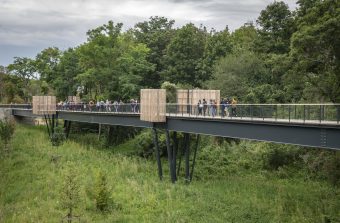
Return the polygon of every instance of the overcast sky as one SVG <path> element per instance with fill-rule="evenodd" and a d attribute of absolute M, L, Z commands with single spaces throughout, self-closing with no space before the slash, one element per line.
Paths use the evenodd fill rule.
<path fill-rule="evenodd" d="M 135 22 L 145 21 L 151 16 L 164 16 L 176 21 L 175 25 L 179 27 L 186 23 L 191 22 L 197 25 L 203 24 L 209 28 L 223 29 L 227 24 L 230 30 L 234 30 L 248 21 L 255 21 L 261 10 L 274 0 L 43 0 L 42 0 L 0 0 L 0 65 L 7 65 L 12 62 L 14 56 L 25 57 L 33 57 L 44 48 L 54 46 L 64 49 L 78 45 L 82 43 L 86 40 L 86 31 L 106 23 L 110 20 L 117 22 L 123 22 L 125 30 L 134 26 Z M 296 0 L 285 0 L 291 9 L 294 9 Z"/>

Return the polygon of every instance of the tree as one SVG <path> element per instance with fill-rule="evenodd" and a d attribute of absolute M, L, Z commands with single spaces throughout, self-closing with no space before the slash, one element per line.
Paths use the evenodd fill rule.
<path fill-rule="evenodd" d="M 227 27 L 223 30 L 218 32 L 214 30 L 212 30 L 211 35 L 207 36 L 206 45 L 204 52 L 203 59 L 203 60 L 199 67 L 202 73 L 203 74 L 201 75 L 206 77 L 206 79 L 210 79 L 211 75 L 212 75 L 213 67 L 216 61 L 221 58 L 226 56 L 229 52 L 230 54 L 232 50 L 232 44 L 229 31 Z"/>
<path fill-rule="evenodd" d="M 15 128 L 15 122 L 14 120 L 9 118 L 5 118 L 4 120 L 0 120 L 0 137 L 4 144 L 5 150 L 8 150 L 8 146 L 14 134 Z"/>
<path fill-rule="evenodd" d="M 147 61 L 155 65 L 155 70 L 150 72 L 146 77 L 148 78 L 142 80 L 142 85 L 148 87 L 156 88 L 159 87 L 162 81 L 161 78 L 161 73 L 165 68 L 165 60 L 166 49 L 169 44 L 174 33 L 173 26 L 175 20 L 168 20 L 167 18 L 155 16 L 156 17 L 150 17 L 149 21 L 137 23 L 132 31 L 136 38 L 137 42 L 145 44 L 151 50 L 147 58 Z"/>
<path fill-rule="evenodd" d="M 10 72 L 11 72 L 22 80 L 23 84 L 23 90 L 25 102 L 28 102 L 30 96 L 28 91 L 30 82 L 30 78 L 31 79 L 35 77 L 36 69 L 34 60 L 24 57 L 21 58 L 16 56 L 14 62 L 7 67 Z"/>
<path fill-rule="evenodd" d="M 108 188 L 107 178 L 105 174 L 101 171 L 100 171 L 97 177 L 97 180 L 95 190 L 95 195 L 96 205 L 97 209 L 101 211 L 105 211 L 108 209 L 109 205 L 110 194 Z"/>
<path fill-rule="evenodd" d="M 247 23 L 242 26 L 234 31 L 231 35 L 231 38 L 233 50 L 235 52 L 242 50 L 246 50 L 251 51 L 254 49 L 254 43 L 258 35 L 253 23 Z"/>
<path fill-rule="evenodd" d="M 59 63 L 61 55 L 61 51 L 56 47 L 50 47 L 43 50 L 39 53 L 37 55 L 35 60 L 35 64 L 37 72 L 40 74 L 40 79 L 45 80 L 50 83 L 56 76 L 58 63 Z"/>
<path fill-rule="evenodd" d="M 69 223 L 71 223 L 73 218 L 74 218 L 74 210 L 78 207 L 80 200 L 80 188 L 78 176 L 77 172 L 74 170 L 76 169 L 74 165 L 68 163 L 65 170 L 64 175 L 64 179 L 61 194 L 61 202 L 62 208 L 66 209 L 68 212 L 66 216 L 67 219 Z"/>
<path fill-rule="evenodd" d="M 294 30 L 294 21 L 293 16 L 289 9 L 288 5 L 281 1 L 275 1 L 267 6 L 266 9 L 261 11 L 260 15 L 257 20 L 257 23 L 262 27 L 258 30 L 259 36 L 256 42 L 255 48 L 258 52 L 265 53 L 277 53 L 277 54 L 289 52 L 290 38 Z"/>
<path fill-rule="evenodd" d="M 340 35 L 340 1 L 328 0 L 318 2 L 309 6 L 307 10 L 303 8 L 302 17 L 297 18 L 297 30 L 293 35 L 291 44 L 292 48 L 291 53 L 292 60 L 294 61 L 294 77 L 299 81 L 303 81 L 308 87 L 309 83 L 313 88 L 317 88 L 322 100 L 329 100 L 335 103 L 340 103 L 340 39 L 338 38 Z"/>
<path fill-rule="evenodd" d="M 175 83 L 189 84 L 195 87 L 200 87 L 205 80 L 210 78 L 202 72 L 199 68 L 203 58 L 207 34 L 205 29 L 200 29 L 193 25 L 195 24 L 190 23 L 177 30 L 169 45 L 168 45 L 166 57 L 167 66 L 165 71 L 162 74 L 165 80 Z"/>
<path fill-rule="evenodd" d="M 252 88 L 262 84 L 266 84 L 268 81 L 268 73 L 264 65 L 263 61 L 259 58 L 253 53 L 248 51 L 244 51 L 233 54 L 230 54 L 223 58 L 215 65 L 214 69 L 213 78 L 208 83 L 209 88 L 214 89 L 221 89 L 221 95 L 229 97 L 236 96 L 240 100 L 245 101 Z"/>
<path fill-rule="evenodd" d="M 81 83 L 77 82 L 75 79 L 77 75 L 83 72 L 79 64 L 79 48 L 70 48 L 60 54 L 60 58 L 54 73 L 54 77 L 48 83 L 55 89 L 55 93 L 58 98 L 64 99 L 70 95 L 75 95 L 77 87 L 81 85 Z"/>

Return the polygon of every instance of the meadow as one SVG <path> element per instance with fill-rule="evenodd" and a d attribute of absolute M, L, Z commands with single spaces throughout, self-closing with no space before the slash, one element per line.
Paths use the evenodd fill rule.
<path fill-rule="evenodd" d="M 338 186 L 332 184 L 325 180 L 305 176 L 302 172 L 296 171 L 291 175 L 287 168 L 274 172 L 253 168 L 258 162 L 253 153 L 260 149 L 250 143 L 243 144 L 243 148 L 232 144 L 229 150 L 214 150 L 214 148 L 205 146 L 198 153 L 199 158 L 194 179 L 189 185 L 184 182 L 183 177 L 175 184 L 170 183 L 166 160 L 163 160 L 164 180 L 160 181 L 157 174 L 157 166 L 154 158 L 142 158 L 138 156 L 124 153 L 124 150 L 134 150 L 135 141 L 131 140 L 113 149 L 103 149 L 98 146 L 81 143 L 81 138 L 86 136 L 75 136 L 58 147 L 52 147 L 44 128 L 19 125 L 11 144 L 11 149 L 8 153 L 1 150 L 0 163 L 0 222 L 61 222 L 66 213 L 61 204 L 62 198 L 61 194 L 65 170 L 70 167 L 77 175 L 77 180 L 80 186 L 80 199 L 78 207 L 74 212 L 79 218 L 81 222 L 250 222 L 340 222 L 340 190 Z M 109 207 L 105 212 L 96 209 L 94 194 L 96 179 L 100 171 L 107 176 L 109 196 Z M 246 158 L 239 157 L 243 149 Z M 227 157 L 218 153 L 228 153 Z M 213 156 L 218 160 L 208 160 Z"/>

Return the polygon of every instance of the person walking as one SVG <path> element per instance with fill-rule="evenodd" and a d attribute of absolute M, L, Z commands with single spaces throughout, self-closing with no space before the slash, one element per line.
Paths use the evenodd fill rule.
<path fill-rule="evenodd" d="M 197 106 L 198 111 L 198 115 L 202 115 L 203 105 L 201 101 L 202 100 L 199 100 Z"/>
<path fill-rule="evenodd" d="M 118 102 L 116 99 L 113 104 L 115 111 L 116 112 L 118 112 L 119 104 L 118 106 Z"/>
<path fill-rule="evenodd" d="M 207 107 L 207 102 L 204 98 L 203 100 L 203 104 L 202 102 L 203 106 L 203 115 L 205 116 L 206 115 Z"/>
<path fill-rule="evenodd" d="M 236 98 L 233 98 L 231 103 L 232 109 L 232 115 L 233 117 L 237 117 L 237 113 L 236 108 L 237 102 Z"/>
<path fill-rule="evenodd" d="M 225 99 L 222 98 L 220 102 L 220 111 L 221 117 L 224 117 L 225 113 Z"/>

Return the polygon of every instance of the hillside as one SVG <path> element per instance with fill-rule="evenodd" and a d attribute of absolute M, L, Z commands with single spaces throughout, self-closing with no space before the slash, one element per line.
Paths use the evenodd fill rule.
<path fill-rule="evenodd" d="M 291 175 L 289 169 L 281 170 L 274 173 L 270 171 L 258 170 L 252 166 L 260 161 L 254 160 L 250 163 L 251 157 L 243 148 L 244 156 L 235 152 L 236 146 L 242 151 L 241 146 L 246 147 L 244 143 L 239 145 L 231 145 L 229 151 L 215 150 L 207 153 L 209 147 L 204 146 L 199 152 L 199 162 L 194 180 L 189 186 L 182 181 L 172 185 L 166 172 L 164 182 L 159 181 L 157 174 L 156 163 L 152 158 L 144 159 L 132 154 L 126 155 L 122 151 L 129 146 L 130 152 L 135 144 L 133 140 L 119 146 L 115 152 L 69 140 L 58 148 L 52 147 L 47 137 L 45 130 L 37 127 L 18 126 L 12 145 L 12 149 L 8 155 L 1 150 L 0 167 L 0 222 L 60 222 L 67 212 L 61 207 L 62 199 L 61 195 L 65 172 L 69 167 L 76 173 L 78 182 L 80 186 L 80 196 L 79 207 L 73 212 L 80 216 L 81 222 L 300 222 L 335 222 L 340 220 L 340 189 L 324 180 L 307 177 L 298 171 Z M 99 172 L 103 172 L 107 178 L 107 188 L 109 192 L 109 207 L 105 212 L 97 211 L 95 203 L 95 184 Z M 208 170 L 204 164 L 204 159 L 212 167 Z M 260 148 L 253 144 L 254 153 Z M 212 162 L 213 157 L 223 158 Z M 164 169 L 168 165 L 163 161 Z M 213 163 L 218 165 L 214 170 Z"/>

